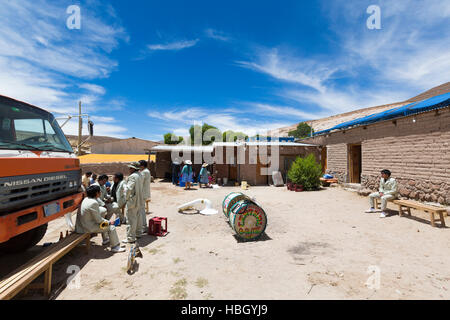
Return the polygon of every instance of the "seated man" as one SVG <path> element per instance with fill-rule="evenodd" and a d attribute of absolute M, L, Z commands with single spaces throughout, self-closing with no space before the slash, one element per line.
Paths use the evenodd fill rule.
<path fill-rule="evenodd" d="M 397 198 L 398 190 L 397 183 L 395 179 L 391 177 L 391 172 L 388 170 L 381 170 L 381 178 L 380 183 L 379 192 L 374 192 L 369 195 L 370 209 L 366 211 L 368 213 L 375 212 L 374 198 L 378 198 L 381 199 L 381 211 L 380 218 L 386 217 L 385 211 L 387 206 L 387 202 Z"/>
<path fill-rule="evenodd" d="M 87 233 L 108 233 L 108 241 L 104 241 L 103 245 L 110 243 L 112 253 L 113 252 L 124 252 L 126 248 L 121 248 L 119 239 L 113 223 L 101 217 L 98 203 L 96 199 L 100 196 L 100 187 L 95 185 L 94 185 L 87 188 L 87 198 L 84 199 L 77 213 L 75 228 L 75 232 L 80 234 Z M 102 222 L 107 224 L 105 228 L 101 228 Z"/>
<path fill-rule="evenodd" d="M 100 209 L 102 216 L 103 217 L 108 220 L 112 217 L 113 213 L 112 201 L 113 201 L 109 195 L 107 189 L 106 184 L 110 178 L 106 175 L 102 175 L 98 177 L 98 181 L 91 185 L 95 185 L 99 186 L 100 190 L 100 196 L 97 200 L 99 203 Z"/>

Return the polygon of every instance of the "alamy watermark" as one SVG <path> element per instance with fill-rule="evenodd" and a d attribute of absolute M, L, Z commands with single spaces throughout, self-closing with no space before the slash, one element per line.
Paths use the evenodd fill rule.
<path fill-rule="evenodd" d="M 374 290 L 378 290 L 380 289 L 381 281 L 381 270 L 379 266 L 372 265 L 367 268 L 367 274 L 369 274 L 369 276 L 365 284 L 369 289 Z"/>
<path fill-rule="evenodd" d="M 66 12 L 69 16 L 66 21 L 66 24 L 67 28 L 71 30 L 76 29 L 81 29 L 81 10 L 79 6 L 77 5 L 71 5 L 67 7 Z"/>
<path fill-rule="evenodd" d="M 381 29 L 381 10 L 379 6 L 377 5 L 371 5 L 366 9 L 367 14 L 371 14 L 370 15 L 367 20 L 366 23 L 367 28 L 371 30 L 376 29 Z"/>
<path fill-rule="evenodd" d="M 192 140 L 173 145 L 171 153 L 171 160 L 175 163 L 181 163 L 189 159 L 194 164 L 201 164 L 205 162 L 209 164 L 219 164 L 236 165 L 247 164 L 260 166 L 260 175 L 270 175 L 275 171 L 279 171 L 280 146 L 278 138 L 277 132 L 271 132 L 270 135 L 265 135 L 261 138 L 253 141 L 246 141 L 240 137 L 229 134 L 224 138 L 222 133 L 216 129 L 209 129 L 203 132 L 202 127 L 196 125 L 193 129 Z M 171 139 L 174 143 L 178 143 L 178 137 L 172 134 Z"/>
<path fill-rule="evenodd" d="M 67 288 L 70 289 L 80 289 L 81 287 L 81 278 L 80 267 L 77 265 L 71 265 L 67 267 L 66 273 L 70 275 L 66 281 Z"/>

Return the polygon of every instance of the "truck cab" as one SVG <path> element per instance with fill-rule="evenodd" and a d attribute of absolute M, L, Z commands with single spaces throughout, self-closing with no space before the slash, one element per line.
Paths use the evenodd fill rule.
<path fill-rule="evenodd" d="M 36 244 L 44 235 L 49 222 L 77 209 L 83 197 L 81 190 L 81 171 L 79 162 L 58 123 L 51 113 L 32 105 L 6 97 L 0 95 L 0 251 L 15 252 L 24 250 Z"/>

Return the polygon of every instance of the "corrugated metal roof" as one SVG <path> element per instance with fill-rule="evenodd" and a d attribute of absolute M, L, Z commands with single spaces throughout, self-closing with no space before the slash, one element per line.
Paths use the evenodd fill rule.
<path fill-rule="evenodd" d="M 179 151 L 208 152 L 212 152 L 215 147 L 227 147 L 250 146 L 272 146 L 295 147 L 305 147 L 316 146 L 312 144 L 299 143 L 291 142 L 282 142 L 276 141 L 272 142 L 262 141 L 256 141 L 254 142 L 244 142 L 246 143 L 238 142 L 214 142 L 213 145 L 205 146 L 199 146 L 177 145 L 161 145 L 153 147 L 152 150 L 157 151 Z"/>
<path fill-rule="evenodd" d="M 342 123 L 329 129 L 323 130 L 315 133 L 314 135 L 318 135 L 328 133 L 334 130 L 342 130 L 344 129 L 362 125 L 372 124 L 380 121 L 398 118 L 421 113 L 449 106 L 450 104 L 450 92 L 440 95 L 424 100 L 412 103 L 377 113 L 353 120 Z"/>
<path fill-rule="evenodd" d="M 214 148 L 210 145 L 211 146 L 199 146 L 179 145 L 160 145 L 152 148 L 152 150 L 157 151 L 179 151 L 208 152 L 212 152 Z"/>
<path fill-rule="evenodd" d="M 317 145 L 301 143 L 289 142 L 276 142 L 278 141 L 272 142 L 264 142 L 258 141 L 260 142 L 247 142 L 246 145 L 251 146 L 282 146 L 301 147 L 306 147 L 315 146 Z"/>

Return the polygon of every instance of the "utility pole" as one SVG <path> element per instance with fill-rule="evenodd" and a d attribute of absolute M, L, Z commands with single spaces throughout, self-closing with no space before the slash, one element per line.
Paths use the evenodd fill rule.
<path fill-rule="evenodd" d="M 81 154 L 82 136 L 82 123 L 83 125 L 82 118 L 81 105 L 81 101 L 79 101 L 79 119 L 78 136 L 77 153 L 78 156 L 82 155 Z"/>

